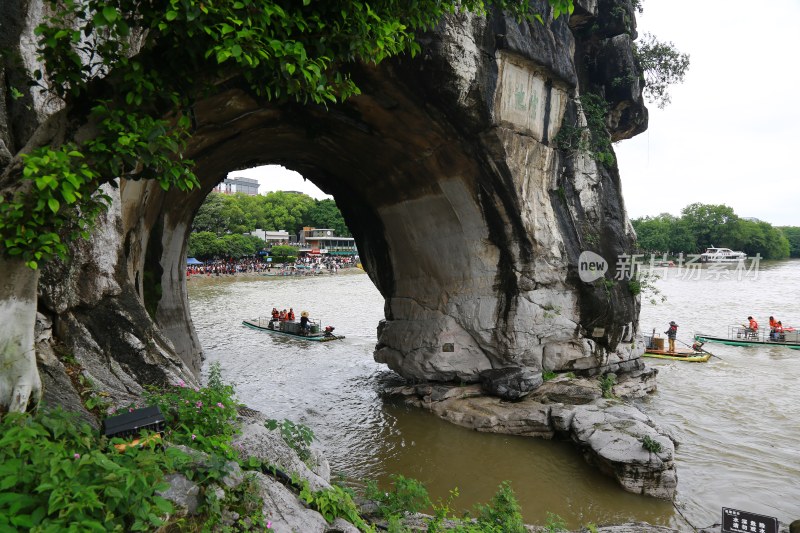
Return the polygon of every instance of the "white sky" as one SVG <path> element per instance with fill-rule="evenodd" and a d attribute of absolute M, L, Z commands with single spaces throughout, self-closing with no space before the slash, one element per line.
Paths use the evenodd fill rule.
<path fill-rule="evenodd" d="M 679 215 L 682 208 L 693 202 L 729 205 L 740 217 L 755 217 L 775 225 L 800 226 L 800 172 L 793 159 L 800 151 L 800 103 L 797 96 L 800 83 L 800 53 L 799 40 L 800 2 L 796 0 L 773 0 L 766 2 L 735 0 L 643 0 L 644 13 L 637 16 L 639 36 L 648 31 L 662 41 L 672 41 L 681 52 L 690 54 L 691 64 L 683 84 L 671 88 L 672 102 L 663 111 L 650 103 L 649 129 L 638 136 L 615 145 L 629 218 L 668 213 Z"/>
<path fill-rule="evenodd" d="M 755 217 L 776 225 L 800 225 L 800 172 L 793 159 L 800 151 L 800 30 L 800 0 L 772 0 L 764 3 L 740 0 L 643 0 L 644 13 L 637 15 L 639 35 L 649 32 L 662 41 L 672 41 L 680 51 L 691 55 L 691 64 L 683 84 L 671 87 L 672 103 L 662 110 L 649 103 L 649 129 L 635 138 L 615 144 L 627 211 L 631 219 L 666 212 L 679 216 L 681 209 L 692 202 L 729 205 L 741 217 Z M 269 166 L 229 174 L 259 179 L 261 194 L 274 190 L 297 190 L 318 199 L 330 198 L 309 181 L 282 167 Z"/>
<path fill-rule="evenodd" d="M 233 171 L 228 174 L 229 177 L 245 177 L 259 180 L 259 194 L 264 194 L 274 191 L 296 191 L 304 193 L 316 199 L 334 198 L 324 193 L 315 185 L 309 180 L 305 180 L 301 174 L 278 165 L 269 165 L 267 166 L 257 167 L 244 170 Z"/>

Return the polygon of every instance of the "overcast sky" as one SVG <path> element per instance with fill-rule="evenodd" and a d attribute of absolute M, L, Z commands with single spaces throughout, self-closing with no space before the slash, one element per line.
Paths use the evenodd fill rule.
<path fill-rule="evenodd" d="M 773 0 L 766 2 L 735 0 L 643 0 L 644 13 L 637 16 L 639 36 L 648 31 L 662 41 L 672 41 L 679 50 L 690 55 L 691 65 L 683 84 L 671 88 L 672 102 L 663 111 L 650 104 L 649 129 L 635 138 L 615 144 L 628 214 L 633 218 L 665 212 L 678 215 L 683 207 L 694 202 L 729 205 L 740 217 L 755 217 L 776 225 L 800 225 L 800 172 L 794 159 L 800 152 L 800 0 Z"/>
<path fill-rule="evenodd" d="M 672 41 L 680 51 L 691 55 L 691 65 L 683 84 L 671 88 L 672 103 L 662 110 L 650 103 L 649 129 L 635 138 L 615 144 L 627 211 L 630 217 L 654 216 L 664 212 L 679 215 L 682 208 L 693 202 L 729 205 L 739 216 L 758 218 L 776 225 L 800 225 L 800 171 L 793 158 L 800 153 L 800 0 L 771 0 L 767 2 L 736 0 L 643 0 L 644 12 L 637 17 L 639 34 L 652 33 L 661 41 Z M 238 171 L 231 174 L 255 177 L 261 181 L 261 194 L 272 190 L 298 190 L 318 199 L 328 197 L 309 181 L 304 181 L 296 173 L 279 167 L 271 171 L 258 170 Z"/>

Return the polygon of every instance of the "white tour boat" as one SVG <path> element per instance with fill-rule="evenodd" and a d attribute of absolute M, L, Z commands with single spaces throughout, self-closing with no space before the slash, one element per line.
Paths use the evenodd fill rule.
<path fill-rule="evenodd" d="M 743 252 L 739 251 L 734 251 L 728 248 L 718 248 L 713 246 L 706 249 L 704 253 L 700 254 L 700 261 L 703 263 L 732 263 L 741 262 L 747 259 L 747 255 Z"/>

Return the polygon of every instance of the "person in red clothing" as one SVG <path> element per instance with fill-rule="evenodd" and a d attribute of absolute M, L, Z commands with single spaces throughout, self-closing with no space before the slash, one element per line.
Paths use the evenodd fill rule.
<path fill-rule="evenodd" d="M 774 329 L 773 336 L 774 334 L 773 340 L 780 341 L 785 340 L 785 338 L 783 334 L 784 333 L 784 329 L 781 321 L 778 321 Z"/>
<path fill-rule="evenodd" d="M 287 320 L 290 321 L 294 321 L 295 319 L 295 313 L 293 312 L 293 308 L 290 308 L 287 314 Z"/>
<path fill-rule="evenodd" d="M 748 325 L 745 326 L 747 335 L 753 337 L 757 337 L 758 331 L 758 324 L 756 320 L 752 316 L 748 316 L 747 318 L 749 322 Z"/>

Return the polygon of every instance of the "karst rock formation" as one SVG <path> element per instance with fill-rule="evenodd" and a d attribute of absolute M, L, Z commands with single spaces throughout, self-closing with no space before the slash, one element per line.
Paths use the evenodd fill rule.
<path fill-rule="evenodd" d="M 363 265 L 385 300 L 385 320 L 379 326 L 375 358 L 404 377 L 418 381 L 477 382 L 480 371 L 508 367 L 585 373 L 626 372 L 641 368 L 641 344 L 636 342 L 639 304 L 625 280 L 614 280 L 615 258 L 631 251 L 634 234 L 626 215 L 616 163 L 593 152 L 586 142 L 563 143 L 564 138 L 588 138 L 586 95 L 597 95 L 609 106 L 605 121 L 611 142 L 630 137 L 645 130 L 648 116 L 642 100 L 642 79 L 633 53 L 634 9 L 629 0 L 576 0 L 572 16 L 524 24 L 495 11 L 487 17 L 461 13 L 448 16 L 436 29 L 420 36 L 421 54 L 354 69 L 362 94 L 330 107 L 269 103 L 250 94 L 241 80 L 228 79 L 194 106 L 195 128 L 186 156 L 196 160 L 201 188 L 190 193 L 162 190 L 156 182 L 123 180 L 107 190 L 114 202 L 89 239 L 75 244 L 70 260 L 44 264 L 35 288 L 4 284 L 0 296 L 3 322 L 36 299 L 36 329 L 32 333 L 47 399 L 66 402 L 69 380 L 57 354 L 69 353 L 103 390 L 116 397 L 138 396 L 142 384 L 196 380 L 204 357 L 188 309 L 185 269 L 186 245 L 193 217 L 209 192 L 231 170 L 276 162 L 298 171 L 334 197 L 356 239 Z M 37 1 L 9 0 L 3 5 L 1 43 L 5 52 L 0 88 L 0 188 L 11 191 L 10 166 L 26 145 L 44 137 L 43 124 L 58 110 L 25 83 L 37 65 L 33 31 L 44 7 Z M 578 260 L 582 251 L 594 251 L 610 264 L 605 277 L 588 283 L 580 279 Z M 11 87 L 22 88 L 23 98 L 11 98 Z M 12 271 L 7 257 L 0 264 Z"/>

